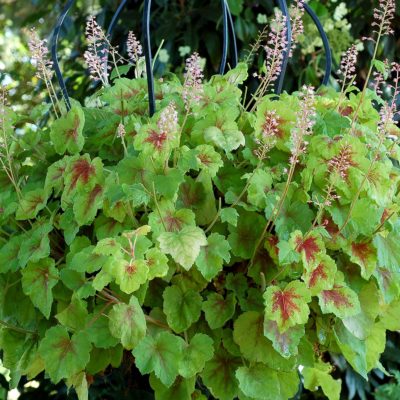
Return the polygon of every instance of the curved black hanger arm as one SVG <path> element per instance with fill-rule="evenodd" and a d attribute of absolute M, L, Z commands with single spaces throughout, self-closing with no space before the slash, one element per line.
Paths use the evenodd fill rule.
<path fill-rule="evenodd" d="M 320 21 L 315 13 L 307 3 L 304 3 L 304 7 L 305 11 L 309 14 L 317 28 L 322 39 L 326 57 L 326 62 L 324 78 L 323 77 L 322 85 L 327 85 L 329 81 L 332 69 L 332 55 L 329 40 L 326 34 Z"/>
<path fill-rule="evenodd" d="M 60 68 L 57 53 L 59 33 L 65 18 L 69 11 L 73 5 L 75 0 L 68 0 L 68 1 L 59 17 L 55 27 L 53 33 L 51 40 L 51 56 L 56 77 L 60 86 L 61 90 L 65 103 L 67 111 L 71 110 L 71 106 L 69 97 L 63 77 Z"/>

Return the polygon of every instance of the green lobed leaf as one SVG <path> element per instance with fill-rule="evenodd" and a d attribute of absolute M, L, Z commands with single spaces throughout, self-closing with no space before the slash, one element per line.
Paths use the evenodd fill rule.
<path fill-rule="evenodd" d="M 210 337 L 206 335 L 201 333 L 197 333 L 190 341 L 190 343 L 185 346 L 183 358 L 180 365 L 179 370 L 179 374 L 185 378 L 190 378 L 196 376 L 196 374 L 201 373 L 205 366 L 206 362 L 212 359 L 214 352 L 213 341 Z"/>
<path fill-rule="evenodd" d="M 217 233 L 212 233 L 207 239 L 207 246 L 201 247 L 199 255 L 196 260 L 196 265 L 200 272 L 201 272 L 205 279 L 209 281 L 215 277 L 222 270 L 224 262 L 229 263 L 230 259 L 230 244 L 226 241 L 224 236 Z"/>
<path fill-rule="evenodd" d="M 82 149 L 84 145 L 83 129 L 85 122 L 85 116 L 81 108 L 74 105 L 68 113 L 54 121 L 51 128 L 50 137 L 57 153 L 61 155 L 68 151 L 71 154 L 79 153 Z"/>
<path fill-rule="evenodd" d="M 279 331 L 282 333 L 286 331 L 290 328 L 299 324 L 304 324 L 308 321 L 309 311 L 308 303 L 310 302 L 311 298 L 310 292 L 305 285 L 305 284 L 299 281 L 292 281 L 283 289 L 276 286 L 269 286 L 264 294 L 265 306 L 265 316 L 266 320 L 276 321 Z"/>
<path fill-rule="evenodd" d="M 132 295 L 128 304 L 123 303 L 115 304 L 109 314 L 109 328 L 112 335 L 120 340 L 125 349 L 130 350 L 134 349 L 139 342 L 146 336 L 146 320 L 142 309 L 136 297 Z"/>
<path fill-rule="evenodd" d="M 200 228 L 187 226 L 183 228 L 178 232 L 163 232 L 158 238 L 160 245 L 160 249 L 165 253 L 171 255 L 174 260 L 187 270 L 189 270 L 193 265 L 200 252 L 201 247 L 207 245 L 207 240 L 204 233 Z"/>
<path fill-rule="evenodd" d="M 27 266 L 22 273 L 22 285 L 24 293 L 29 296 L 33 303 L 43 314 L 49 320 L 53 299 L 53 295 L 52 290 L 59 280 L 59 273 L 55 265 L 54 259 L 46 258 L 34 263 L 29 261 Z"/>
<path fill-rule="evenodd" d="M 135 358 L 136 365 L 142 374 L 146 374 L 152 372 L 156 375 L 165 386 L 170 387 L 174 382 L 179 372 L 179 366 L 183 358 L 184 340 L 178 336 L 172 334 L 168 332 L 160 332 L 156 337 L 149 336 L 145 336 L 138 344 L 132 352 Z"/>
<path fill-rule="evenodd" d="M 45 336 L 40 343 L 39 348 L 40 355 L 43 359 L 45 366 L 47 372 L 54 383 L 58 383 L 62 378 L 70 378 L 84 369 L 88 363 L 91 346 L 90 342 L 85 332 L 79 332 L 70 336 L 66 328 L 58 325 L 47 330 Z"/>
<path fill-rule="evenodd" d="M 232 318 L 235 312 L 236 304 L 236 298 L 234 294 L 228 294 L 225 299 L 221 294 L 215 293 L 211 293 L 203 304 L 202 308 L 205 313 L 205 317 L 210 328 L 214 330 L 221 327 L 228 321 Z"/>
<path fill-rule="evenodd" d="M 180 333 L 187 330 L 190 326 L 200 318 L 202 303 L 202 298 L 200 294 L 191 289 L 185 290 L 180 287 L 181 286 L 173 285 L 168 287 L 164 290 L 163 297 L 164 300 L 163 307 L 164 312 L 167 317 L 168 324 L 175 332 Z"/>

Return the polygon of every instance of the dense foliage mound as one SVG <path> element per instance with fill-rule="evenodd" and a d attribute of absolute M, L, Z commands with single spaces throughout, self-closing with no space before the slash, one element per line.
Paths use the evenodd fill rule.
<path fill-rule="evenodd" d="M 380 368 L 379 358 L 384 349 L 386 330 L 400 330 L 399 313 L 400 223 L 398 217 L 399 149 L 391 105 L 384 103 L 373 91 L 347 95 L 324 88 L 315 95 L 311 87 L 293 94 L 260 98 L 254 112 L 245 111 L 239 85 L 247 78 L 245 64 L 203 84 L 186 80 L 184 86 L 173 74 L 156 83 L 157 114 L 149 118 L 146 80 L 119 78 L 99 91 L 84 108 L 75 102 L 49 128 L 33 125 L 21 136 L 14 127 L 38 119 L 38 108 L 28 117 L 17 116 L 3 101 L 0 211 L 0 346 L 4 365 L 10 369 L 14 386 L 23 375 L 33 378 L 44 369 L 54 383 L 64 379 L 84 399 L 93 376 L 119 364 L 127 357 L 149 379 L 157 399 L 189 399 L 209 392 L 217 399 L 289 399 L 297 393 L 300 377 L 308 390 L 321 388 L 329 399 L 339 399 L 341 382 L 331 376 L 330 354 L 340 353 L 363 378 L 372 368 Z M 380 114 L 374 105 L 383 105 Z"/>

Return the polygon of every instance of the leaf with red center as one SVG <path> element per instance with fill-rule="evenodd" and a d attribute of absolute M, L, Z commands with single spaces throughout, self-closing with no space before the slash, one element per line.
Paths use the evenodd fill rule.
<path fill-rule="evenodd" d="M 310 263 L 304 271 L 302 278 L 306 284 L 310 291 L 312 295 L 317 295 L 323 290 L 331 289 L 334 284 L 334 279 L 336 274 L 337 268 L 335 263 L 333 259 L 326 255 L 320 255 L 311 263 Z"/>
<path fill-rule="evenodd" d="M 74 105 L 68 113 L 54 121 L 51 127 L 50 136 L 57 153 L 61 155 L 68 151 L 71 154 L 79 153 L 83 148 L 85 140 L 83 134 L 83 130 L 85 123 L 85 116 L 81 108 Z"/>
<path fill-rule="evenodd" d="M 40 310 L 47 319 L 49 318 L 53 301 L 53 297 L 52 288 L 58 283 L 59 277 L 59 273 L 56 267 L 53 259 L 47 258 L 35 263 L 29 262 L 26 268 L 22 272 L 22 285 L 24 293 L 31 298 L 32 303 Z"/>
<path fill-rule="evenodd" d="M 265 320 L 264 325 L 264 334 L 267 338 L 271 340 L 274 348 L 281 355 L 286 358 L 297 355 L 298 353 L 298 347 L 300 340 L 305 334 L 305 330 L 303 325 L 297 325 L 287 330 L 282 334 L 279 330 L 276 321 Z"/>
<path fill-rule="evenodd" d="M 161 161 L 160 158 L 165 159 L 165 157 L 169 156 L 170 150 L 176 147 L 177 141 L 175 137 L 166 132 L 161 132 L 156 124 L 148 124 L 142 126 L 137 134 L 134 139 L 134 146 L 136 150 L 144 153 L 145 155 L 153 157 L 153 162 Z"/>
<path fill-rule="evenodd" d="M 285 332 L 289 328 L 299 324 L 304 324 L 308 321 L 309 311 L 308 303 L 311 301 L 311 295 L 309 290 L 303 282 L 297 281 L 292 281 L 283 289 L 276 286 L 269 286 L 264 294 L 265 306 L 265 319 L 267 320 L 276 321 L 278 328 L 281 333 Z"/>
<path fill-rule="evenodd" d="M 136 297 L 132 295 L 128 304 L 122 302 L 114 305 L 108 316 L 109 322 L 109 329 L 112 335 L 117 338 L 120 339 L 121 343 L 125 349 L 132 350 L 146 334 L 146 320 L 142 309 Z"/>
<path fill-rule="evenodd" d="M 69 156 L 65 156 L 65 157 L 57 161 L 48 167 L 45 184 L 44 188 L 49 194 L 52 188 L 57 196 L 62 190 L 64 185 L 64 177 L 68 163 L 70 158 Z"/>
<path fill-rule="evenodd" d="M 93 222 L 99 209 L 101 209 L 103 204 L 104 191 L 102 185 L 96 184 L 91 190 L 85 191 L 80 191 L 74 198 L 73 210 L 75 219 L 79 226 L 87 225 Z"/>
<path fill-rule="evenodd" d="M 335 284 L 333 288 L 329 290 L 324 290 L 318 295 L 319 303 L 321 310 L 324 314 L 332 313 L 342 319 L 344 318 L 353 316 L 361 312 L 360 303 L 357 295 L 354 291 L 347 287 L 341 284 Z"/>
<path fill-rule="evenodd" d="M 174 205 L 172 201 L 168 201 L 164 200 L 164 201 L 159 202 L 159 211 L 157 210 L 152 212 L 149 217 L 149 225 L 151 226 L 153 234 L 157 237 L 158 235 L 166 230 L 169 232 L 177 232 L 186 226 L 195 226 L 195 214 L 190 209 L 184 208 L 176 210 Z"/>
<path fill-rule="evenodd" d="M 120 287 L 123 292 L 130 294 L 138 290 L 141 285 L 145 283 L 148 279 L 149 268 L 147 264 L 144 260 L 134 260 L 128 261 L 122 258 L 118 258 L 112 261 L 111 273 L 115 278 L 116 282 Z"/>
<path fill-rule="evenodd" d="M 377 266 L 377 252 L 371 241 L 365 242 L 357 243 L 353 242 L 348 246 L 347 251 L 350 255 L 350 260 L 355 263 L 361 267 L 361 276 L 365 279 L 369 279 L 375 270 Z"/>
<path fill-rule="evenodd" d="M 197 154 L 197 158 L 200 163 L 200 168 L 209 172 L 210 176 L 212 177 L 216 176 L 217 172 L 223 165 L 223 163 L 220 154 L 216 152 L 212 146 L 208 145 L 199 145 L 194 150 Z"/>
<path fill-rule="evenodd" d="M 63 202 L 67 202 L 70 201 L 72 196 L 76 190 L 89 190 L 102 181 L 103 164 L 100 158 L 96 158 L 91 160 L 89 154 L 78 157 L 73 157 L 70 159 L 65 172 L 65 188 L 63 194 Z"/>
<path fill-rule="evenodd" d="M 45 208 L 48 199 L 48 195 L 45 190 L 41 189 L 37 189 L 27 192 L 20 201 L 19 206 L 16 212 L 16 220 L 24 220 L 31 219 L 35 218 L 40 211 Z"/>
<path fill-rule="evenodd" d="M 155 150 L 159 151 L 163 150 L 164 146 L 167 139 L 167 133 L 163 132 L 160 133 L 153 129 L 149 131 L 148 136 L 145 140 L 146 143 L 151 143 Z"/>
<path fill-rule="evenodd" d="M 303 256 L 303 260 L 307 263 L 309 263 L 315 260 L 316 256 L 320 253 L 324 251 L 324 245 L 320 236 L 317 232 L 311 231 L 305 238 L 300 231 L 295 231 L 291 236 L 291 242 L 295 250 Z"/>
<path fill-rule="evenodd" d="M 161 252 L 158 248 L 155 247 L 148 250 L 145 255 L 148 268 L 149 268 L 148 279 L 149 280 L 156 278 L 160 278 L 166 276 L 168 273 L 169 269 L 167 256 Z"/>
<path fill-rule="evenodd" d="M 84 369 L 89 362 L 90 356 L 90 352 L 92 347 L 86 333 L 83 331 L 73 334 L 71 338 L 66 328 L 62 326 L 58 325 L 47 330 L 45 336 L 40 343 L 39 348 L 40 355 L 44 362 L 45 369 L 53 383 L 58 383 L 61 379 L 70 378 Z"/>

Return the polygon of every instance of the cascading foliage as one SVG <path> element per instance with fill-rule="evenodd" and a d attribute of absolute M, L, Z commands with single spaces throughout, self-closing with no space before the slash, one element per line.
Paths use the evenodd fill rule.
<path fill-rule="evenodd" d="M 222 400 L 288 400 L 297 394 L 300 385 L 311 391 L 320 391 L 331 400 L 340 399 L 341 381 L 333 376 L 333 359 L 339 354 L 366 380 L 371 369 L 384 369 L 378 360 L 385 347 L 386 332 L 400 330 L 400 309 L 399 130 L 394 122 L 400 81 L 400 65 L 378 62 L 375 52 L 363 90 L 354 87 L 357 48 L 348 49 L 341 65 L 341 90 L 304 88 L 295 94 L 267 95 L 280 73 L 281 52 L 286 40 L 285 24 L 274 24 L 265 49 L 269 58 L 259 75 L 260 85 L 251 98 L 241 92 L 248 75 L 247 63 L 204 82 L 198 54 L 189 57 L 183 83 L 173 73 L 155 83 L 157 113 L 149 118 L 147 85 L 144 78 L 140 44 L 131 32 L 127 44 L 129 60 L 122 58 L 92 17 L 87 24 L 88 51 L 84 55 L 92 77 L 103 85 L 83 106 L 72 99 L 68 112 L 56 96 L 47 47 L 33 32 L 29 46 L 40 77 L 45 83 L 55 119 L 46 124 L 42 122 L 51 105 L 40 105 L 28 115 L 18 115 L 7 103 L 6 91 L 0 91 L 0 346 L 2 364 L 10 370 L 11 386 L 16 386 L 23 375 L 32 380 L 43 371 L 55 384 L 63 380 L 85 400 L 95 376 L 120 366 L 124 360 L 147 377 L 157 400 L 187 400 L 209 396 Z M 390 22 L 394 17 L 394 2 L 382 0 L 376 14 L 372 40 L 377 50 L 382 37 L 391 34 Z M 392 74 L 394 78 L 389 102 L 381 99 L 381 85 Z M 135 79 L 122 78 L 135 65 Z M 115 66 L 111 74 L 105 63 L 110 56 Z M 376 80 L 372 91 L 367 88 L 371 75 Z"/>
<path fill-rule="evenodd" d="M 38 109 L 29 118 L 18 116 L 5 106 L 2 113 L 3 144 L 0 203 L 0 342 L 3 364 L 11 370 L 12 384 L 16 385 L 23 374 L 33 378 L 44 369 L 54 383 L 64 380 L 76 389 L 81 399 L 87 398 L 89 377 L 121 364 L 123 355 L 130 354 L 142 375 L 148 374 L 157 399 L 189 399 L 205 387 L 216 399 L 289 399 L 297 393 L 300 377 L 308 390 L 322 390 L 329 399 L 338 399 L 342 383 L 331 376 L 330 354 L 341 354 L 364 379 L 372 368 L 381 368 L 379 358 L 384 349 L 386 330 L 399 330 L 400 223 L 398 218 L 399 150 L 397 143 L 398 128 L 372 105 L 382 100 L 368 90 L 358 111 L 360 122 L 352 123 L 352 113 L 359 105 L 361 93 L 346 97 L 324 87 L 315 96 L 310 88 L 277 98 L 264 97 L 253 114 L 242 110 L 240 85 L 248 76 L 243 63 L 223 76 L 216 76 L 201 86 L 201 96 L 195 96 L 173 75 L 156 84 L 157 113 L 149 119 L 145 79 L 118 78 L 97 93 L 86 108 L 73 101 L 71 110 L 43 129 L 30 129 L 20 137 L 13 126 L 37 119 Z M 195 98 L 188 107 L 187 97 Z"/>

